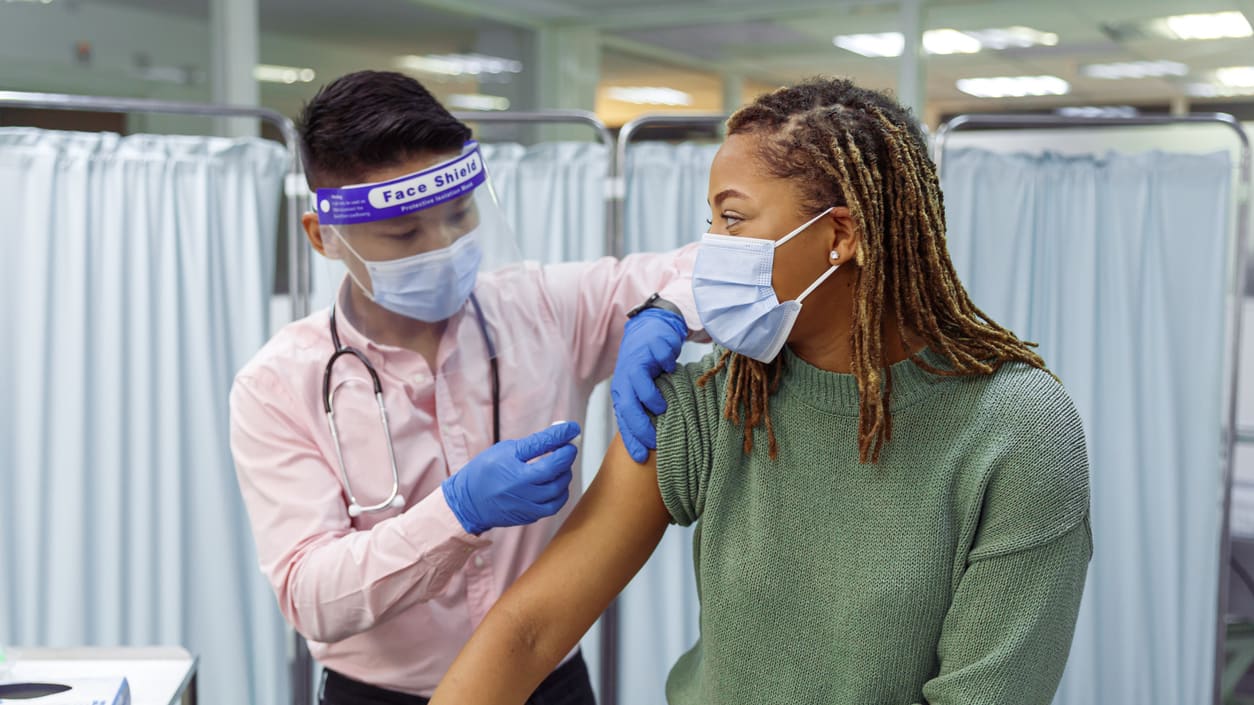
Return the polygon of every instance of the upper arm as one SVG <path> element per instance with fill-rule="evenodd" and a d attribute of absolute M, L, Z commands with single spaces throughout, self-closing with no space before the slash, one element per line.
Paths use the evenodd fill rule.
<path fill-rule="evenodd" d="M 669 517 L 659 495 L 652 456 L 643 466 L 632 461 L 619 437 L 615 438 L 592 485 L 543 554 L 494 606 L 441 683 L 431 702 L 465 704 L 523 702 L 571 649 L 616 596 L 645 563 L 665 531 Z"/>
<path fill-rule="evenodd" d="M 230 395 L 231 447 L 242 495 L 251 522 L 261 564 L 276 590 L 283 591 L 287 567 L 300 547 L 346 533 L 351 529 L 342 501 L 339 480 L 314 441 L 288 410 L 300 408 L 276 379 L 241 377 L 236 380 Z"/>
<path fill-rule="evenodd" d="M 502 611 L 516 611 L 542 639 L 536 646 L 559 659 L 566 654 L 650 557 L 669 523 L 669 514 L 659 495 L 654 454 L 641 466 L 628 455 L 620 437 L 616 436 L 593 483 L 544 553 L 500 601 Z"/>
<path fill-rule="evenodd" d="M 660 376 L 657 380 L 658 387 L 667 403 L 667 411 L 657 418 L 657 478 L 663 501 L 675 522 L 684 526 L 694 523 L 703 514 L 717 449 L 729 442 L 720 438 L 725 370 L 701 385 L 698 381 L 711 369 L 717 365 L 722 353 L 717 350 L 698 362 L 682 366 L 673 374 Z"/>

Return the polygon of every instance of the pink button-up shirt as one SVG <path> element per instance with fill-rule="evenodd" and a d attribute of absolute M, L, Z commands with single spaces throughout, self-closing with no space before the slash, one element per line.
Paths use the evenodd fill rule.
<path fill-rule="evenodd" d="M 494 529 L 478 537 L 465 533 L 445 501 L 440 483 L 493 443 L 490 370 L 481 331 L 469 306 L 450 320 L 439 347 L 435 375 L 418 352 L 372 343 L 337 312 L 340 341 L 365 353 L 380 376 L 405 507 L 351 517 L 321 399 L 324 370 L 332 350 L 327 309 L 284 327 L 238 374 L 231 395 L 231 440 L 240 486 L 251 521 L 262 570 L 272 584 L 284 617 L 308 640 L 312 654 L 321 663 L 352 678 L 393 690 L 429 696 L 470 635 L 505 589 L 537 558 L 575 503 L 582 485 L 577 466 L 570 501 L 559 515 L 525 527 Z M 656 290 L 681 308 L 691 329 L 698 328 L 689 279 L 695 246 L 677 252 L 547 266 L 533 264 L 480 276 L 475 292 L 500 352 L 501 439 L 522 437 L 563 419 L 583 422 L 591 389 L 612 373 L 626 312 Z M 382 501 L 391 491 L 392 476 L 377 408 L 365 368 L 352 358 L 340 358 L 334 372 L 336 420 L 344 459 L 354 492 L 363 505 Z"/>

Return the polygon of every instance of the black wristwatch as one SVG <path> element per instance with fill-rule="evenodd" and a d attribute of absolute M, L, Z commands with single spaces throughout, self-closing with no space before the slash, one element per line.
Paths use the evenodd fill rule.
<path fill-rule="evenodd" d="M 630 310 L 627 314 L 627 318 L 632 318 L 644 311 L 651 308 L 656 308 L 674 313 L 682 318 L 683 314 L 677 306 L 671 302 L 661 297 L 659 293 L 656 292 L 651 295 L 640 305 Z"/>

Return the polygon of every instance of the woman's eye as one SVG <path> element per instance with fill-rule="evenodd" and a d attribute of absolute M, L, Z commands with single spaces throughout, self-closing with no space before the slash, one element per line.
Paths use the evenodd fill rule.
<path fill-rule="evenodd" d="M 707 219 L 704 221 L 708 224 L 707 225 L 711 226 L 714 224 L 713 223 L 712 219 Z"/>
<path fill-rule="evenodd" d="M 732 227 L 743 220 L 736 216 L 729 214 L 725 214 L 722 216 L 724 221 L 729 228 Z"/>

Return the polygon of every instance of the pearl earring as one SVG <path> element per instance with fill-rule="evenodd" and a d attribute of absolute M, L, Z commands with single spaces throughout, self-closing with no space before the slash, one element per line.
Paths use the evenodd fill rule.
<path fill-rule="evenodd" d="M 831 259 L 834 260 L 838 260 L 839 258 L 839 254 L 837 250 L 833 250 L 832 252 L 831 250 Z"/>

